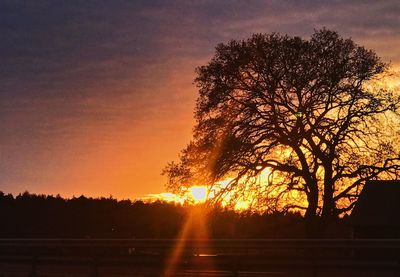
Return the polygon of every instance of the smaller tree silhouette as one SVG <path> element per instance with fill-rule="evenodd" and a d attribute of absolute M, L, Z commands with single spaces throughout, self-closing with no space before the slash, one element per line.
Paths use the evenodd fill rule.
<path fill-rule="evenodd" d="M 223 199 L 228 191 L 231 199 L 236 200 L 239 194 L 254 193 L 251 200 L 265 207 L 284 210 L 303 209 L 306 217 L 312 218 L 320 214 L 324 217 L 333 217 L 350 210 L 364 182 L 369 179 L 398 177 L 400 170 L 398 141 L 399 127 L 399 95 L 373 85 L 373 81 L 387 72 L 388 65 L 382 62 L 374 52 L 357 45 L 350 39 L 343 39 L 336 32 L 324 29 L 314 33 L 310 40 L 276 34 L 256 34 L 247 40 L 239 41 L 234 40 L 217 46 L 215 55 L 207 65 L 198 68 L 195 81 L 200 90 L 195 111 L 196 123 L 193 133 L 193 139 L 181 153 L 179 162 L 170 162 L 162 172 L 168 177 L 168 188 L 177 189 L 182 186 L 196 184 L 215 185 L 229 177 L 230 183 L 221 188 L 215 199 Z M 268 183 L 261 185 L 259 175 L 268 172 Z"/>

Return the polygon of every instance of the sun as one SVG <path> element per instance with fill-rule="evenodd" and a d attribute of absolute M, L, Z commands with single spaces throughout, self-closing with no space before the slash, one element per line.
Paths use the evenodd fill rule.
<path fill-rule="evenodd" d="M 208 192 L 207 187 L 203 186 L 193 186 L 189 188 L 188 187 L 189 194 L 190 192 L 190 197 L 197 203 L 205 202 L 207 200 L 207 196 Z"/>

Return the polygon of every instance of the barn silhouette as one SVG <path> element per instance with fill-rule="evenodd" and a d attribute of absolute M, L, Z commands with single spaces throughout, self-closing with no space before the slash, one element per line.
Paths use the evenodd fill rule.
<path fill-rule="evenodd" d="M 371 180 L 366 183 L 352 212 L 350 221 L 353 228 L 353 238 L 400 238 L 400 180 L 392 180 L 388 181 L 380 180 Z"/>

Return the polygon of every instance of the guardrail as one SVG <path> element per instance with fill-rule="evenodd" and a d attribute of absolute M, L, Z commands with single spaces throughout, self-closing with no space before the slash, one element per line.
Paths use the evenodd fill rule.
<path fill-rule="evenodd" d="M 184 242 L 185 248 L 207 248 L 211 245 L 218 248 L 239 248 L 243 249 L 250 248 L 274 248 L 278 247 L 283 248 L 369 248 L 381 248 L 400 249 L 400 239 L 182 239 L 184 240 L 176 239 L 0 239 L 0 247 L 9 246 L 19 246 L 36 247 L 40 246 L 71 247 L 76 247 L 80 246 L 87 247 L 99 246 L 124 247 L 146 247 L 162 249 L 167 248 L 176 247 L 177 244 L 182 245 L 180 242 Z"/>
<path fill-rule="evenodd" d="M 30 275 L 35 276 L 38 271 L 38 266 L 63 264 L 64 267 L 70 265 L 89 265 L 93 275 L 97 275 L 100 268 L 105 267 L 117 267 L 132 266 L 139 270 L 147 268 L 160 270 L 172 262 L 170 257 L 174 257 L 174 270 L 208 270 L 212 267 L 221 271 L 238 275 L 242 271 L 279 270 L 310 270 L 315 277 L 318 272 L 326 270 L 387 270 L 399 272 L 400 258 L 400 240 L 384 239 L 359 239 L 355 240 L 345 239 L 303 239 L 299 240 L 287 239 L 203 240 L 126 239 L 125 239 L 0 239 L 0 262 L 7 263 L 30 264 Z"/>

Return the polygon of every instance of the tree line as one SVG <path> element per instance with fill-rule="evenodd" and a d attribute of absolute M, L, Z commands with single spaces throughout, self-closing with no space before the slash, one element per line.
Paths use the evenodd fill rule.
<path fill-rule="evenodd" d="M 118 200 L 111 197 L 105 198 L 90 198 L 83 196 L 65 199 L 60 196 L 38 195 L 27 192 L 14 196 L 0 192 L 0 238 L 134 238 L 171 239 L 179 236 L 192 211 L 197 206 L 183 205 L 158 201 L 149 203 L 141 201 Z M 292 213 L 279 213 L 262 214 L 247 212 L 238 212 L 218 207 L 211 208 L 197 207 L 201 217 L 208 231 L 208 238 L 238 239 L 251 238 L 305 238 L 305 228 L 304 219 L 300 214 Z M 341 219 L 331 226 L 328 236 L 339 237 L 346 237 L 348 233 L 345 220 Z M 188 234 L 188 238 L 195 237 L 195 229 Z"/>

